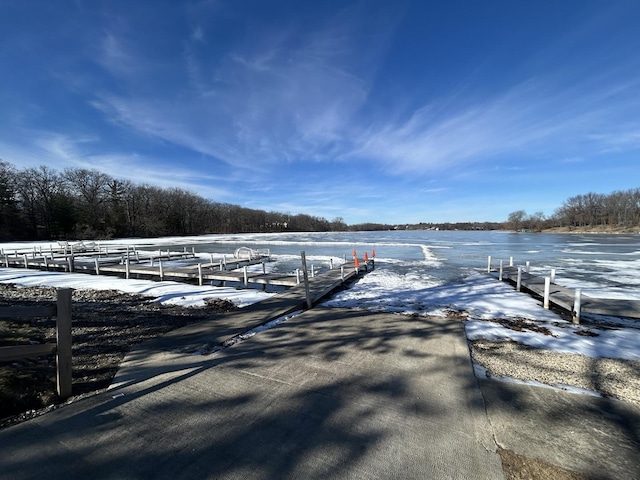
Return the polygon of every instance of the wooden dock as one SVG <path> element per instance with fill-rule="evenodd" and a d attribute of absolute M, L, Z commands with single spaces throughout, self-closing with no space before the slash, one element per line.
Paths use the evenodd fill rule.
<path fill-rule="evenodd" d="M 250 254 L 240 258 L 225 256 L 214 259 L 213 255 L 206 262 L 193 251 L 172 252 L 168 251 L 151 251 L 125 247 L 105 249 L 101 247 L 77 249 L 72 253 L 67 246 L 46 251 L 36 250 L 5 252 L 0 253 L 0 265 L 9 268 L 21 268 L 103 275 L 113 275 L 125 278 L 143 278 L 162 281 L 166 279 L 202 284 L 209 282 L 224 286 L 230 284 L 247 288 L 251 285 L 293 287 L 301 284 L 303 274 L 299 270 L 290 274 L 266 273 L 266 263 L 272 260 L 269 253 Z M 340 283 L 347 281 L 353 276 L 374 267 L 373 259 L 361 260 L 357 266 L 354 262 L 342 264 L 327 278 L 338 277 Z M 310 281 L 317 282 L 313 265 L 310 272 Z M 262 265 L 262 271 L 253 271 L 248 268 L 257 265 Z"/>
<path fill-rule="evenodd" d="M 612 299 L 594 298 L 581 293 L 580 289 L 571 289 L 557 284 L 551 281 L 551 277 L 542 277 L 528 273 L 524 267 L 504 266 L 500 269 L 493 268 L 489 263 L 489 271 L 497 273 L 499 278 L 520 287 L 530 293 L 543 298 L 543 303 L 547 297 L 549 303 L 553 304 L 565 310 L 574 316 L 574 321 L 579 322 L 581 313 L 637 319 L 640 319 L 640 300 L 626 299 Z M 549 286 L 547 291 L 547 282 Z"/>

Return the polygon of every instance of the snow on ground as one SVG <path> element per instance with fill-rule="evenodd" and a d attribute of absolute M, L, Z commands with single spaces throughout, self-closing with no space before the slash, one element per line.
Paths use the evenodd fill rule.
<path fill-rule="evenodd" d="M 22 287 L 41 286 L 64 288 L 103 290 L 116 290 L 127 293 L 143 295 L 158 303 L 186 306 L 203 306 L 206 299 L 219 298 L 231 301 L 238 307 L 246 306 L 274 295 L 253 289 L 238 289 L 230 287 L 197 286 L 178 282 L 168 281 L 157 282 L 148 280 L 125 279 L 103 275 L 99 276 L 77 273 L 47 272 L 32 270 L 9 268 L 0 268 L 0 283 L 11 283 Z"/>

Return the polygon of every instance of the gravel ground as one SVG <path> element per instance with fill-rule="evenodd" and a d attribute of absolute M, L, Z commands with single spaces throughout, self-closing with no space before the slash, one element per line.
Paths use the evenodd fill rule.
<path fill-rule="evenodd" d="M 509 341 L 492 341 L 481 340 L 472 342 L 472 356 L 476 362 L 486 368 L 490 375 L 535 381 L 549 385 L 566 385 L 599 392 L 606 397 L 612 397 L 640 405 L 640 361 L 603 358 L 591 358 L 576 354 L 560 353 L 536 348 Z"/>

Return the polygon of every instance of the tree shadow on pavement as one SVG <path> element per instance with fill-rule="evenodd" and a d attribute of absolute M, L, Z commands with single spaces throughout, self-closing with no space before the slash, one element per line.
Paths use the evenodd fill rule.
<path fill-rule="evenodd" d="M 429 471 L 479 478 L 494 478 L 501 475 L 477 383 L 473 375 L 462 324 L 456 321 L 318 308 L 233 346 L 207 356 L 145 351 L 151 357 L 126 374 L 123 386 L 30 422 L 0 431 L 0 443 L 8 454 L 1 462 L 4 474 L 16 478 L 122 477 L 139 478 L 344 478 L 424 478 Z M 33 446 L 45 443 L 39 451 Z"/>

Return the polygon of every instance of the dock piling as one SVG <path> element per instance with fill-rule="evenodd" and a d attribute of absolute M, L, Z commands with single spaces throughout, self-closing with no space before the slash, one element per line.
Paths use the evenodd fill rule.
<path fill-rule="evenodd" d="M 579 324 L 580 322 L 581 308 L 581 290 L 582 289 L 578 288 L 575 290 L 574 305 L 574 306 L 572 314 L 572 320 L 574 324 Z"/>
<path fill-rule="evenodd" d="M 306 304 L 308 309 L 312 309 L 312 303 L 310 295 L 309 282 L 307 269 L 306 262 L 306 256 L 304 251 L 301 251 L 301 258 L 302 266 L 304 281 L 305 288 Z"/>
<path fill-rule="evenodd" d="M 550 277 L 545 277 L 544 292 L 543 302 L 543 306 L 545 309 L 549 309 L 549 305 L 550 289 L 551 280 Z"/>

